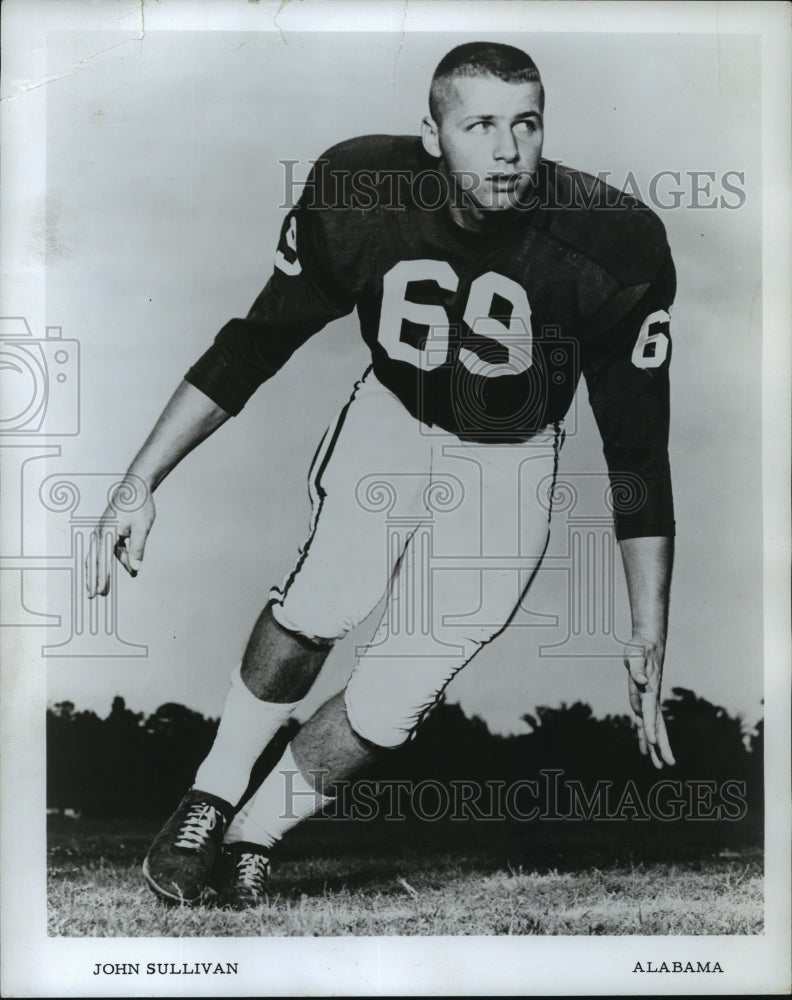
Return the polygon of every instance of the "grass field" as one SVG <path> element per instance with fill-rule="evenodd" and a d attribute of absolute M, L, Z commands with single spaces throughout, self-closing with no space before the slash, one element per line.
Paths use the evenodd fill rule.
<path fill-rule="evenodd" d="M 484 824 L 438 837 L 438 831 L 411 831 L 408 837 L 372 829 L 351 851 L 346 824 L 321 821 L 307 824 L 273 872 L 270 894 L 262 905 L 238 914 L 210 906 L 184 907 L 161 904 L 141 881 L 140 864 L 158 824 L 154 821 L 58 821 L 51 823 L 49 854 L 49 934 L 56 936 L 189 936 L 462 935 L 468 934 L 573 935 L 757 934 L 762 932 L 763 884 L 761 853 L 755 850 L 707 852 L 694 846 L 679 852 L 680 860 L 638 860 L 610 834 L 600 843 L 572 844 L 553 834 L 529 844 L 513 835 L 497 841 Z"/>

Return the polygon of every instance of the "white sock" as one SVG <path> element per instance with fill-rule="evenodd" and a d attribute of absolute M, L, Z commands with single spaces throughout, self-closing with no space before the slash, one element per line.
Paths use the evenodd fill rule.
<path fill-rule="evenodd" d="M 215 739 L 209 753 L 198 769 L 193 787 L 215 795 L 235 805 L 243 795 L 248 785 L 253 764 L 281 726 L 290 716 L 299 703 L 272 703 L 257 699 L 242 681 L 240 666 L 231 675 L 231 686 L 228 693 Z"/>
<path fill-rule="evenodd" d="M 242 841 L 256 843 L 268 848 L 280 840 L 286 832 L 321 809 L 335 798 L 315 791 L 300 771 L 289 744 L 279 762 L 267 777 L 254 795 L 234 818 L 224 837 L 227 843 Z"/>

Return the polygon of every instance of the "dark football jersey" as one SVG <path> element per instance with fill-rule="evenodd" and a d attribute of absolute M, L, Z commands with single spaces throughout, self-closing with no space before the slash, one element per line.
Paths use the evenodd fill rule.
<path fill-rule="evenodd" d="M 299 346 L 328 323 L 357 309 L 362 335 L 370 350 L 375 374 L 418 420 L 476 442 L 518 442 L 566 415 L 582 372 L 602 439 L 612 485 L 618 538 L 673 534 L 674 526 L 668 454 L 668 368 L 671 351 L 668 311 L 675 293 L 675 274 L 662 223 L 647 207 L 590 176 L 543 159 L 536 182 L 513 210 L 488 216 L 486 228 L 471 232 L 453 220 L 448 203 L 453 194 L 437 164 L 413 137 L 368 136 L 338 145 L 316 162 L 299 202 L 283 223 L 273 274 L 245 319 L 232 319 L 185 377 L 230 414 L 237 414 L 258 386 L 276 372 Z"/>

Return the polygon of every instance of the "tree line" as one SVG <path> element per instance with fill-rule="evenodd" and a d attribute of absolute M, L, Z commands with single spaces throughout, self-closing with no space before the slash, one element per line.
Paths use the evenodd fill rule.
<path fill-rule="evenodd" d="M 391 808 L 395 784 L 418 786 L 426 793 L 418 803 L 408 794 L 400 804 L 408 819 L 422 809 L 437 811 L 446 789 L 454 790 L 451 818 L 476 818 L 492 807 L 493 797 L 476 796 L 476 788 L 512 796 L 506 818 L 518 821 L 544 809 L 549 818 L 635 820 L 662 828 L 693 818 L 710 839 L 727 830 L 730 841 L 761 843 L 763 825 L 763 722 L 749 729 L 741 718 L 679 686 L 664 700 L 664 711 L 677 765 L 659 772 L 639 752 L 632 723 L 626 714 L 596 718 L 588 705 L 582 702 L 540 707 L 523 718 L 529 731 L 508 737 L 491 733 L 483 719 L 467 717 L 458 705 L 439 704 L 408 745 L 386 754 L 368 777 L 366 819 L 379 800 L 381 817 L 388 812 L 383 796 L 390 795 Z M 150 715 L 131 711 L 118 695 L 105 719 L 63 700 L 47 710 L 47 804 L 56 809 L 74 808 L 92 817 L 164 817 L 191 783 L 196 770 L 212 743 L 218 722 L 180 704 L 167 702 Z M 293 721 L 281 731 L 259 761 L 251 785 L 275 763 L 283 746 L 299 727 Z M 335 812 L 351 818 L 362 814 L 353 794 L 340 796 Z"/>

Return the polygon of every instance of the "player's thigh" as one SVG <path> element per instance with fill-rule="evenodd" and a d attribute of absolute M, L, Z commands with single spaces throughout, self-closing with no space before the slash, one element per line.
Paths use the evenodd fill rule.
<path fill-rule="evenodd" d="M 433 467 L 433 486 L 444 481 L 448 492 L 454 483 L 458 502 L 447 502 L 446 519 L 438 513 L 415 533 L 390 589 L 385 614 L 376 635 L 354 669 L 345 696 L 351 725 L 362 737 L 385 747 L 397 746 L 412 735 L 455 674 L 509 623 L 542 558 L 547 544 L 549 525 L 548 499 L 555 477 L 560 439 L 554 432 L 535 437 L 529 446 L 459 448 L 456 443 L 448 447 Z"/>
<path fill-rule="evenodd" d="M 309 476 L 312 511 L 310 532 L 293 569 L 280 588 L 273 590 L 273 614 L 283 627 L 314 639 L 335 639 L 362 621 L 380 601 L 404 544 L 406 526 L 418 523 L 423 516 L 430 455 L 426 438 L 421 434 L 420 425 L 391 393 L 370 376 L 363 380 L 319 445 Z"/>
<path fill-rule="evenodd" d="M 543 558 L 549 535 L 549 505 L 563 436 L 559 428 L 548 428 L 527 442 L 516 444 L 472 444 L 459 442 L 445 444 L 433 460 L 433 476 L 438 482 L 453 475 L 463 498 L 444 515 L 436 517 L 433 550 L 432 598 L 435 631 L 461 642 L 478 645 L 489 640 L 507 624 Z"/>

